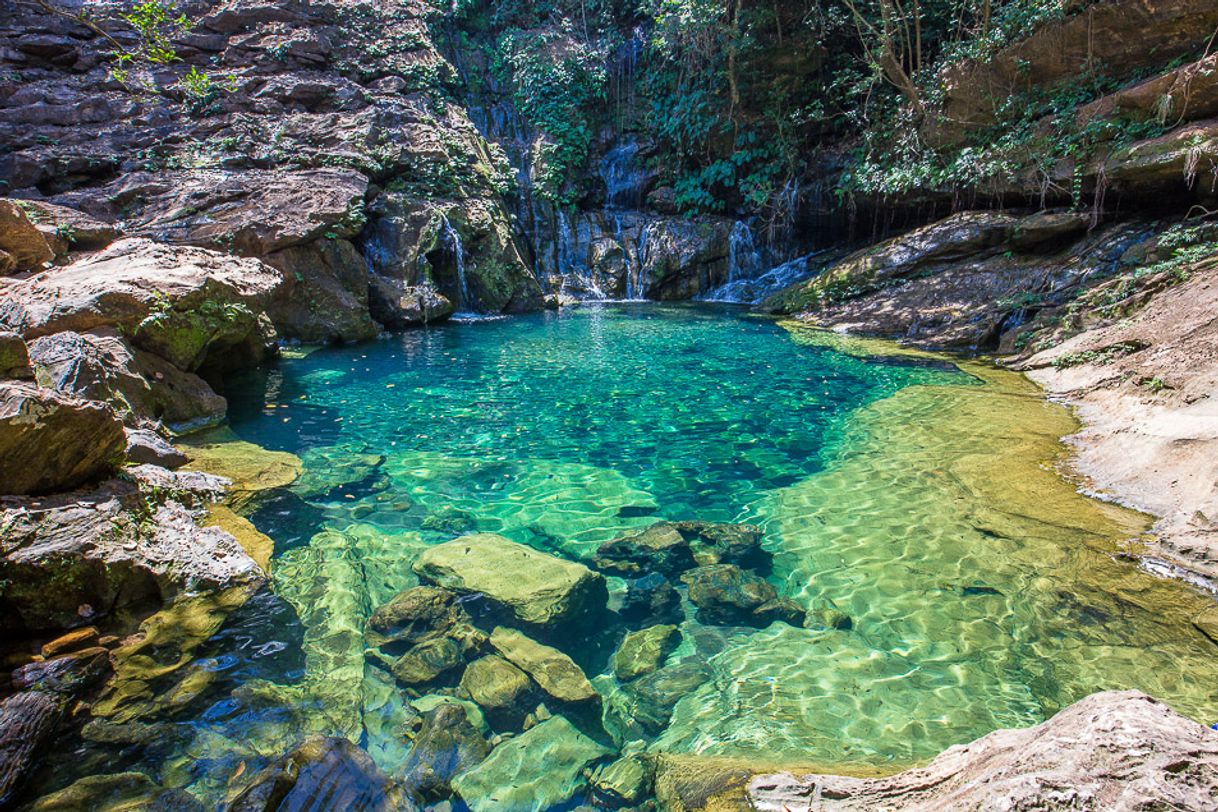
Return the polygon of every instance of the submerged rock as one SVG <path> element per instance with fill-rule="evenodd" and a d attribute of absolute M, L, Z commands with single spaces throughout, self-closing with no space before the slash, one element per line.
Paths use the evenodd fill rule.
<path fill-rule="evenodd" d="M 228 428 L 222 428 L 192 437 L 182 443 L 179 448 L 188 456 L 188 468 L 224 477 L 232 482 L 226 501 L 236 509 L 248 504 L 262 493 L 290 485 L 299 477 L 304 465 L 299 458 L 288 452 L 270 451 L 256 444 L 238 439 Z"/>
<path fill-rule="evenodd" d="M 557 700 L 570 703 L 585 703 L 600 697 L 581 669 L 570 657 L 558 650 L 538 643 L 516 630 L 497 626 L 490 636 L 490 644 L 507 660 L 532 677 L 545 692 Z"/>
<path fill-rule="evenodd" d="M 1165 705 L 1138 691 L 1096 693 L 1070 706 L 1039 726 L 1018 730 L 1000 730 L 971 743 L 950 748 L 925 767 L 884 778 L 863 779 L 828 775 L 759 775 L 752 779 L 738 800 L 743 806 L 768 812 L 806 808 L 814 799 L 819 810 L 859 810 L 883 807 L 906 810 L 983 809 L 1211 810 L 1218 795 L 1218 738 L 1209 729 L 1172 711 Z"/>
<path fill-rule="evenodd" d="M 425 580 L 463 594 L 479 594 L 508 610 L 520 623 L 541 627 L 570 627 L 577 623 L 587 622 L 605 611 L 608 594 L 604 578 L 581 565 L 550 556 L 492 533 L 480 533 L 428 548 L 413 565 L 414 571 Z"/>
<path fill-rule="evenodd" d="M 593 559 L 593 565 L 604 572 L 625 577 L 636 577 L 654 573 L 675 577 L 694 567 L 729 562 L 742 567 L 768 569 L 772 558 L 761 546 L 763 531 L 754 525 L 696 521 L 662 522 L 653 524 L 640 532 L 623 535 L 600 546 Z"/>
<path fill-rule="evenodd" d="M 526 672 L 499 656 L 487 655 L 468 665 L 460 681 L 460 690 L 491 716 L 516 721 L 523 717 L 528 708 L 527 698 L 532 690 L 533 684 Z"/>
<path fill-rule="evenodd" d="M 612 660 L 613 672 L 619 680 L 625 682 L 655 671 L 663 661 L 681 642 L 681 634 L 675 625 L 657 625 L 627 634 L 614 654 Z"/>
<path fill-rule="evenodd" d="M 394 677 L 403 684 L 417 688 L 427 685 L 435 681 L 464 662 L 464 656 L 457 642 L 447 637 L 437 637 L 417 644 L 394 661 L 390 669 Z"/>
<path fill-rule="evenodd" d="M 596 552 L 593 563 L 598 569 L 611 574 L 626 577 L 636 577 L 652 573 L 676 576 L 696 565 L 688 542 L 671 522 L 661 522 L 652 525 L 640 532 L 619 537 L 602 545 Z"/>
<path fill-rule="evenodd" d="M 136 772 L 86 776 L 63 789 L 39 799 L 28 807 L 29 812 L 203 812 L 207 807 L 192 795 L 180 789 L 167 789 L 157 784 L 145 774 Z"/>
<path fill-rule="evenodd" d="M 607 765 L 597 767 L 588 780 L 594 791 L 603 801 L 616 806 L 632 806 L 642 803 L 651 792 L 654 779 L 654 767 L 649 759 L 639 754 L 630 754 L 623 757 Z"/>
<path fill-rule="evenodd" d="M 585 786 L 583 771 L 588 764 L 607 755 L 608 750 L 580 732 L 564 716 L 554 716 L 496 747 L 484 762 L 452 779 L 453 787 L 474 812 L 509 810 L 549 809 L 570 800 Z"/>
<path fill-rule="evenodd" d="M 649 735 L 658 735 L 667 726 L 677 702 L 711 678 L 711 670 L 706 664 L 698 660 L 689 660 L 684 662 L 672 664 L 630 682 L 622 689 L 635 701 L 630 710 L 630 717 Z"/>
<path fill-rule="evenodd" d="M 682 578 L 689 586 L 689 599 L 698 608 L 697 617 L 700 622 L 724 625 L 768 626 L 771 622 L 780 621 L 794 625 L 802 625 L 805 611 L 798 603 L 786 598 L 779 598 L 776 590 L 769 582 L 730 563 L 700 567 L 690 571 Z"/>
<path fill-rule="evenodd" d="M 420 727 L 402 768 L 403 781 L 407 789 L 425 798 L 443 798 L 448 794 L 450 781 L 456 776 L 483 761 L 492 748 L 475 725 L 470 721 L 464 708 L 457 703 L 446 702 L 425 713 Z"/>
<path fill-rule="evenodd" d="M 226 806 L 227 812 L 277 812 L 281 810 L 340 809 L 355 812 L 412 812 L 418 808 L 396 784 L 381 772 L 364 751 L 344 738 L 315 736 L 308 739 L 281 760 L 264 770 Z"/>
<path fill-rule="evenodd" d="M 405 650 L 423 642 L 446 634 L 456 626 L 469 620 L 457 602 L 457 596 L 449 590 L 427 586 L 419 586 L 401 592 L 388 603 L 374 610 L 365 627 L 365 639 L 368 645 L 392 653 Z"/>
<path fill-rule="evenodd" d="M 126 444 L 121 424 L 108 407 L 100 403 L 83 401 L 23 381 L 0 381 L 0 494 L 40 494 L 66 490 L 105 477 L 121 462 Z"/>
<path fill-rule="evenodd" d="M 675 587 L 661 574 L 654 573 L 640 578 L 629 581 L 619 614 L 628 623 L 679 623 L 683 618 L 680 595 Z"/>

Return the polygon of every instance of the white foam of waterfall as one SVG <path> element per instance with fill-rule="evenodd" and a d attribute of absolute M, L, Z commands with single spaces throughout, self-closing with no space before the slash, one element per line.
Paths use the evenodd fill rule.
<path fill-rule="evenodd" d="M 606 187 L 605 205 L 608 210 L 636 210 L 642 203 L 642 193 L 649 174 L 636 162 L 640 146 L 632 140 L 623 140 L 608 150 L 599 163 L 598 172 Z"/>
<path fill-rule="evenodd" d="M 819 264 L 814 261 L 822 252 L 818 251 L 792 260 L 775 267 L 755 278 L 747 278 L 730 281 L 698 298 L 704 301 L 710 301 L 746 304 L 757 304 L 769 296 L 814 275 L 819 268 Z"/>
<path fill-rule="evenodd" d="M 459 234 L 445 215 L 442 219 L 442 234 L 445 242 L 454 255 L 458 279 L 458 300 L 456 304 L 456 310 L 458 314 L 466 313 L 473 305 L 467 282 L 464 247 Z"/>
<path fill-rule="evenodd" d="M 729 236 L 728 274 L 727 279 L 728 283 L 753 279 L 762 272 L 762 256 L 756 247 L 752 230 L 742 221 L 735 221 Z"/>

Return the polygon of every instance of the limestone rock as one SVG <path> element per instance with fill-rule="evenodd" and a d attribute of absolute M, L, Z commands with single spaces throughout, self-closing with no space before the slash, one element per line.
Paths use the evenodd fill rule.
<path fill-rule="evenodd" d="M 107 326 L 121 330 L 134 346 L 160 356 L 182 370 L 193 371 L 205 367 L 222 370 L 255 364 L 273 352 L 273 330 L 261 314 L 282 283 L 281 273 L 256 260 L 240 258 L 199 248 L 162 245 L 143 239 L 123 239 L 72 264 L 9 286 L 0 302 L 0 323 L 30 339 L 66 330 L 81 332 Z"/>
<path fill-rule="evenodd" d="M 482 593 L 491 601 L 506 608 L 519 622 L 540 627 L 569 626 L 600 614 L 606 609 L 607 588 L 603 577 L 578 564 L 547 555 L 493 533 L 479 533 L 435 546 L 425 551 L 413 565 L 415 572 L 425 580 L 462 594 Z"/>
<path fill-rule="evenodd" d="M 416 735 L 401 770 L 406 788 L 424 797 L 444 798 L 454 776 L 469 769 L 482 761 L 490 751 L 490 745 L 468 717 L 464 708 L 459 704 L 449 702 L 438 705 L 424 714 L 421 727 Z"/>
<path fill-rule="evenodd" d="M 57 255 L 65 254 L 72 250 L 100 250 L 118 238 L 119 232 L 116 227 L 75 209 L 41 200 L 27 200 L 22 204 L 32 216 Z"/>
<path fill-rule="evenodd" d="M 296 749 L 257 775 L 251 783 L 224 808 L 229 812 L 275 812 L 279 810 L 321 808 L 362 810 L 366 812 L 412 812 L 418 808 L 393 781 L 383 774 L 364 751 L 344 738 L 315 736 L 307 739 Z"/>
<path fill-rule="evenodd" d="M 144 773 L 130 772 L 113 774 L 86 776 L 63 789 L 39 799 L 28 807 L 29 812 L 203 812 L 207 807 L 185 790 L 162 788 Z"/>
<path fill-rule="evenodd" d="M 724 625 L 766 626 L 776 620 L 796 625 L 803 624 L 804 609 L 789 599 L 778 598 L 776 589 L 765 580 L 732 564 L 720 564 L 701 567 L 690 571 L 682 578 L 689 586 L 689 599 L 698 609 L 697 617 L 701 622 Z"/>
<path fill-rule="evenodd" d="M 43 235 L 21 207 L 11 200 L 0 200 L 0 250 L 11 258 L 12 266 L 8 272 L 36 269 L 54 258 L 54 253 Z"/>
<path fill-rule="evenodd" d="M 269 574 L 271 570 L 271 562 L 275 549 L 275 542 L 270 537 L 258 530 L 254 524 L 224 504 L 213 504 L 208 506 L 206 515 L 200 520 L 200 527 L 216 527 L 232 536 L 264 573 Z"/>
<path fill-rule="evenodd" d="M 578 665 L 565 654 L 551 647 L 540 644 L 516 630 L 497 626 L 490 636 L 490 643 L 502 657 L 532 677 L 547 694 L 563 702 L 580 703 L 592 701 L 600 697 Z"/>
<path fill-rule="evenodd" d="M 129 425 L 149 421 L 162 421 L 177 431 L 194 430 L 222 422 L 228 405 L 200 376 L 182 370 L 156 355 L 135 348 L 114 328 L 99 328 L 83 333 L 67 331 L 37 338 L 30 342 L 30 354 L 40 383 L 65 393 L 108 403 Z"/>
<path fill-rule="evenodd" d="M 402 591 L 386 604 L 376 609 L 368 619 L 365 629 L 365 640 L 369 646 L 381 649 L 390 654 L 403 651 L 419 643 L 444 635 L 460 623 L 466 622 L 467 618 L 457 602 L 453 592 L 435 587 L 421 586 Z"/>
<path fill-rule="evenodd" d="M 825 775 L 759 775 L 748 783 L 746 804 L 764 812 L 804 808 L 814 799 L 819 810 L 869 810 L 879 808 L 926 812 L 944 809 L 1102 809 L 1117 812 L 1151 809 L 1210 810 L 1218 793 L 1218 739 L 1209 729 L 1172 711 L 1165 705 L 1137 691 L 1096 693 L 1070 706 L 1039 726 L 1017 730 L 1000 730 L 971 743 L 950 748 L 925 767 L 884 778 L 864 779 Z"/>
<path fill-rule="evenodd" d="M 12 799 L 15 791 L 41 749 L 51 736 L 63 713 L 63 701 L 47 692 L 27 691 L 10 696 L 0 701 L 0 805 L 7 806 Z"/>
<path fill-rule="evenodd" d="M 369 314 L 369 286 L 366 262 L 348 239 L 319 239 L 309 244 L 288 247 L 266 256 L 265 262 L 283 272 L 284 285 L 271 302 L 269 313 L 279 332 L 286 337 L 312 343 L 338 340 L 352 342 L 373 338 L 381 330 Z"/>
<path fill-rule="evenodd" d="M 33 378 L 33 372 L 29 361 L 28 348 L 20 336 L 12 332 L 0 331 L 0 379 L 7 378 Z"/>
<path fill-rule="evenodd" d="M 126 458 L 130 463 L 156 465 L 172 470 L 180 467 L 188 461 L 187 456 L 159 435 L 149 430 L 126 428 Z"/>
<path fill-rule="evenodd" d="M 627 634 L 612 657 L 612 665 L 615 676 L 621 681 L 625 682 L 655 671 L 669 654 L 680 644 L 681 634 L 675 625 L 657 625 Z"/>
<path fill-rule="evenodd" d="M 428 685 L 459 666 L 463 661 L 463 655 L 457 642 L 447 637 L 436 637 L 415 645 L 397 659 L 391 667 L 392 674 L 398 681 L 413 688 L 417 688 Z"/>
<path fill-rule="evenodd" d="M 496 747 L 483 762 L 453 778 L 452 786 L 473 812 L 489 812 L 508 809 L 549 809 L 573 798 L 584 786 L 583 771 L 586 765 L 608 754 L 608 750 L 580 732 L 564 716 L 554 716 Z"/>
<path fill-rule="evenodd" d="M 633 754 L 623 757 L 609 764 L 598 767 L 590 777 L 589 782 L 596 793 L 603 799 L 612 805 L 633 806 L 642 803 L 650 793 L 654 777 L 654 770 L 649 760 L 641 755 Z"/>
<path fill-rule="evenodd" d="M 190 591 L 215 590 L 260 583 L 265 576 L 231 536 L 216 528 L 198 528 L 192 513 L 163 489 L 143 491 L 137 482 L 112 480 L 97 488 L 49 497 L 0 500 L 0 573 L 5 582 L 3 623 L 26 629 L 67 628 L 89 622 L 107 612 L 121 614 L 131 609 L 165 603 L 174 596 Z M 47 582 L 58 584 L 56 590 L 46 590 Z"/>
<path fill-rule="evenodd" d="M 468 665 L 460 681 L 460 689 L 489 714 L 524 715 L 517 712 L 531 688 L 532 684 L 528 676 L 516 666 L 501 657 L 494 655 L 486 655 Z"/>
<path fill-rule="evenodd" d="M 121 424 L 110 409 L 101 403 L 82 401 L 27 382 L 0 380 L 0 494 L 40 494 L 65 490 L 99 479 L 109 473 L 121 462 L 126 443 Z"/>

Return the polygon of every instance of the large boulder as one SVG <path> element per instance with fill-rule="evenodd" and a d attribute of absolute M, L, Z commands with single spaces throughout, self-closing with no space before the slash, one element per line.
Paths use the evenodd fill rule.
<path fill-rule="evenodd" d="M 483 762 L 453 778 L 452 786 L 473 812 L 489 812 L 495 810 L 551 809 L 570 800 L 585 787 L 584 767 L 609 754 L 608 750 L 579 731 L 564 716 L 554 716 L 496 747 Z"/>
<path fill-rule="evenodd" d="M 350 241 L 334 237 L 281 249 L 264 257 L 266 263 L 284 272 L 284 286 L 271 303 L 269 313 L 278 330 L 286 337 L 314 343 L 338 340 L 353 342 L 374 337 L 381 330 L 369 315 L 369 282 L 366 262 Z"/>
<path fill-rule="evenodd" d="M 491 654 L 469 663 L 459 683 L 462 694 L 478 705 L 490 716 L 511 719 L 520 719 L 528 709 L 526 700 L 532 688 L 532 682 L 527 674 L 518 667 L 499 656 Z"/>
<path fill-rule="evenodd" d="M 162 421 L 177 431 L 193 430 L 220 423 L 226 415 L 227 402 L 196 374 L 182 370 L 157 355 L 136 348 L 114 328 L 104 327 L 81 333 L 66 331 L 33 339 L 28 347 L 39 383 L 67 394 L 108 403 L 125 422 L 135 424 L 147 421 Z"/>
<path fill-rule="evenodd" d="M 482 533 L 462 537 L 427 549 L 413 565 L 414 571 L 424 580 L 463 594 L 479 593 L 508 611 L 519 622 L 534 627 L 567 627 L 596 617 L 605 611 L 608 593 L 604 578 L 586 567 L 545 554 L 496 534 Z"/>
<path fill-rule="evenodd" d="M 1167 809 L 1195 812 L 1213 809 L 1218 792 L 1218 737 L 1207 727 L 1183 717 L 1156 700 L 1136 691 L 1097 693 L 1075 703 L 1041 725 L 1021 730 L 1000 730 L 971 743 L 950 748 L 926 766 L 883 778 L 854 778 L 830 775 L 787 773 L 753 777 L 740 807 L 770 812 L 807 808 L 812 799 L 825 812 L 884 808 L 923 812 L 946 809 L 1085 809 L 1121 811 Z"/>
<path fill-rule="evenodd" d="M 231 535 L 217 528 L 201 528 L 195 523 L 203 502 L 223 490 L 223 482 L 200 474 L 169 473 L 157 468 L 160 476 L 146 487 L 140 481 L 141 470 L 133 469 L 132 481 L 114 479 L 95 489 L 36 499 L 0 499 L 0 525 L 6 529 L 0 537 L 0 605 L 4 628 L 37 630 L 78 626 L 108 614 L 139 613 L 184 593 L 257 585 L 265 579 L 262 571 Z"/>
<path fill-rule="evenodd" d="M 54 252 L 43 235 L 21 207 L 11 200 L 0 200 L 0 273 L 8 273 L 37 269 L 54 258 Z"/>
<path fill-rule="evenodd" d="M 238 172 L 208 169 L 161 173 L 133 173 L 109 190 L 112 199 L 130 201 L 138 211 L 128 218 L 128 230 L 132 235 L 147 236 L 159 242 L 223 249 L 245 256 L 263 257 L 281 250 L 327 238 L 350 238 L 358 234 L 364 223 L 363 200 L 369 182 L 363 174 L 340 167 L 297 170 L 245 170 Z"/>
<path fill-rule="evenodd" d="M 122 462 L 126 442 L 121 423 L 107 406 L 98 402 L 84 401 L 23 381 L 0 381 L 0 494 L 40 494 L 65 490 L 102 478 Z"/>
<path fill-rule="evenodd" d="M 263 314 L 271 298 L 283 283 L 280 272 L 254 259 L 246 259 L 198 248 L 162 245 L 143 239 L 125 239 L 66 267 L 47 272 L 6 288 L 0 303 L 0 323 L 30 339 L 67 330 L 82 332 L 106 326 L 120 330 L 135 347 L 155 354 L 187 372 L 205 367 L 222 370 L 255 364 L 273 352 L 275 334 Z"/>

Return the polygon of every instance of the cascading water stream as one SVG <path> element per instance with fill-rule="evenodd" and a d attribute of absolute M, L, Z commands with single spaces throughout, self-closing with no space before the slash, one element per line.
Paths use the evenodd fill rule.
<path fill-rule="evenodd" d="M 742 221 L 735 221 L 729 236 L 728 276 L 727 281 L 731 283 L 755 278 L 762 270 L 762 256 L 756 247 L 752 230 Z"/>
<path fill-rule="evenodd" d="M 458 300 L 456 304 L 456 314 L 461 315 L 469 314 L 473 305 L 467 282 L 464 247 L 459 234 L 452 225 L 449 219 L 445 215 L 442 219 L 442 234 L 445 242 L 454 254 L 458 281 Z"/>

